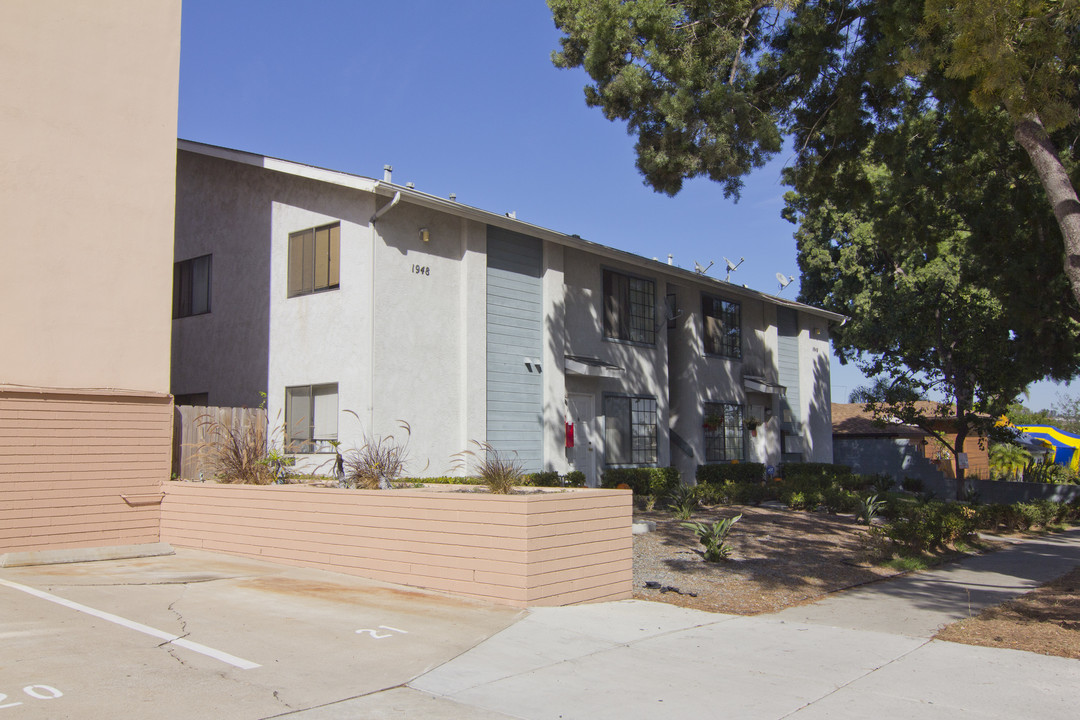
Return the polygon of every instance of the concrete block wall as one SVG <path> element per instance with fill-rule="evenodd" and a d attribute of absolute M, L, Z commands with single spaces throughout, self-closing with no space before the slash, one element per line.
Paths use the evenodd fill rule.
<path fill-rule="evenodd" d="M 367 491 L 297 486 L 252 486 L 167 482 L 162 507 L 162 540 L 177 546 L 209 550 L 345 573 L 523 607 L 624 599 L 632 595 L 632 498 L 628 490 L 580 490 L 499 496 L 441 488 L 385 491 Z"/>
<path fill-rule="evenodd" d="M 0 388 L 0 553 L 157 542 L 159 538 L 159 507 L 162 479 L 168 477 L 171 459 L 172 401 L 168 395 L 145 395 L 119 392 L 90 394 L 83 392 Z"/>

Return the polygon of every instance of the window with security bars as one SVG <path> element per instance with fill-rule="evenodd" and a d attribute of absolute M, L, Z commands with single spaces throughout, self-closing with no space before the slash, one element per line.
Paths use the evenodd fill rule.
<path fill-rule="evenodd" d="M 706 462 L 722 462 L 736 460 L 745 460 L 745 438 L 742 406 L 734 404 L 716 403 L 704 403 L 704 426 L 705 458 Z"/>
<path fill-rule="evenodd" d="M 335 451 L 330 441 L 336 441 L 338 434 L 338 383 L 286 387 L 285 410 L 285 418 L 287 438 L 287 451 L 294 453 L 321 453 Z"/>
<path fill-rule="evenodd" d="M 707 295 L 702 295 L 702 304 L 704 349 L 706 354 L 718 355 L 735 359 L 741 359 L 741 304 Z"/>
<path fill-rule="evenodd" d="M 655 302 L 655 284 L 652 280 L 630 276 L 604 269 L 603 278 L 604 303 L 603 324 L 605 338 L 653 345 L 656 341 Z"/>
<path fill-rule="evenodd" d="M 607 396 L 605 400 L 605 464 L 610 465 L 648 465 L 657 463 L 657 400 L 652 397 Z"/>
<path fill-rule="evenodd" d="M 338 288 L 340 268 L 340 223 L 308 229 L 290 234 L 288 248 L 288 297 L 293 297 Z"/>

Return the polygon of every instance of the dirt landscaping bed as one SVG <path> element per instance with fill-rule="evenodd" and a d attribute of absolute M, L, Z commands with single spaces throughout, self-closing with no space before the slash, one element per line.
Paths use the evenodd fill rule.
<path fill-rule="evenodd" d="M 977 617 L 948 625 L 935 638 L 972 645 L 1020 650 L 1075 659 L 1080 659 L 1080 567 L 1040 588 L 1003 604 L 986 609 Z"/>
<path fill-rule="evenodd" d="M 761 506 L 730 506 L 696 512 L 692 520 L 710 523 L 742 513 L 743 518 L 735 525 L 728 539 L 733 549 L 730 559 L 721 563 L 705 563 L 697 537 L 668 512 L 635 512 L 635 521 L 656 521 L 656 531 L 634 536 L 634 597 L 714 612 L 748 615 L 773 611 L 821 597 L 825 594 L 901 573 L 878 562 L 880 555 L 867 527 L 857 525 L 851 516 L 804 512 Z M 646 583 L 657 584 L 656 588 L 646 587 Z"/>
<path fill-rule="evenodd" d="M 797 511 L 776 507 L 732 506 L 700 510 L 691 520 L 707 523 L 742 513 L 743 517 L 734 527 L 728 539 L 733 551 L 727 562 L 705 563 L 697 537 L 669 512 L 635 512 L 635 521 L 655 521 L 655 531 L 634 536 L 634 597 L 713 612 L 746 615 L 773 612 L 789 606 L 811 602 L 833 592 L 902 574 L 901 570 L 884 565 L 881 545 L 866 527 L 856 524 L 851 516 Z M 935 637 L 942 640 L 1080 659 L 1080 567 L 1040 588 L 1001 605 L 986 609 L 977 617 L 951 624 Z M 991 541 L 983 549 L 994 549 Z"/>

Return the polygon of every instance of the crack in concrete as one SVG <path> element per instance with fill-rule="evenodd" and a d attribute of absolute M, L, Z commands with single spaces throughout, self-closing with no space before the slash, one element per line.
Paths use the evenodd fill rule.
<path fill-rule="evenodd" d="M 890 659 L 879 666 L 871 668 L 862 674 L 843 683 L 815 699 L 811 700 L 795 710 L 780 717 L 780 720 L 784 720 L 794 716 L 798 713 L 874 674 L 902 660 L 906 657 L 930 644 L 934 640 L 930 638 L 924 641 L 916 647 L 910 649 Z"/>
<path fill-rule="evenodd" d="M 275 690 L 272 697 L 290 711 L 295 710 L 294 706 L 293 706 L 282 699 L 279 694 L 279 691 Z"/>
<path fill-rule="evenodd" d="M 187 622 L 183 615 L 175 606 L 183 599 L 187 589 L 187 583 L 184 583 L 180 596 L 170 603 L 167 609 L 177 617 L 180 625 L 180 631 L 177 637 L 159 644 L 158 648 L 165 648 L 171 657 L 177 661 L 181 666 L 186 666 L 186 662 L 176 653 L 176 648 L 171 644 L 177 640 L 187 638 L 190 634 L 187 628 Z"/>

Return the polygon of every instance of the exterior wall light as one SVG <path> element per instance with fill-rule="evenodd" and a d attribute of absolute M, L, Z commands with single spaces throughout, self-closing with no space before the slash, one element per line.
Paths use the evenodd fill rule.
<path fill-rule="evenodd" d="M 430 233 L 428 228 L 420 228 L 419 233 L 420 239 L 425 243 L 430 242 Z"/>

